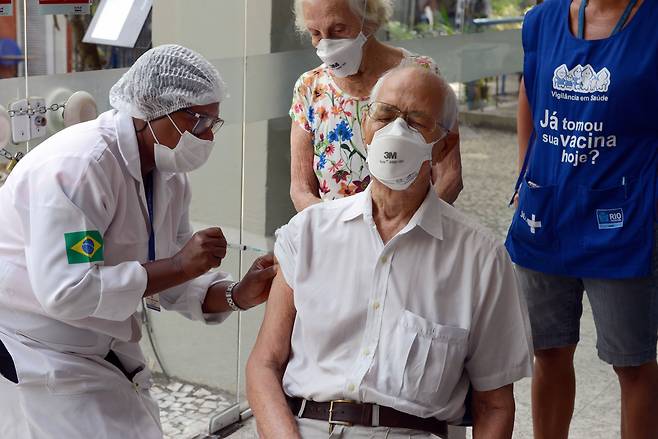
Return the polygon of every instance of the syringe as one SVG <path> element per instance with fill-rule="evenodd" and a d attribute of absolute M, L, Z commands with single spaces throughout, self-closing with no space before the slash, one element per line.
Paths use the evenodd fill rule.
<path fill-rule="evenodd" d="M 249 246 L 242 244 L 240 244 L 228 243 L 227 247 L 230 249 L 241 251 L 248 251 L 265 254 L 270 253 L 266 250 L 261 249 L 254 247 Z"/>

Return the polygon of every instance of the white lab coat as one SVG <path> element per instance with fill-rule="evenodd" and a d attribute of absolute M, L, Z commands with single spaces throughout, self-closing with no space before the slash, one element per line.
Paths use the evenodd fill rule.
<path fill-rule="evenodd" d="M 0 339 L 13 357 L 19 380 L 17 385 L 4 382 L 0 388 L 0 406 L 12 404 L 15 414 L 0 413 L 0 434 L 3 439 L 157 438 L 162 436 L 157 406 L 149 395 L 150 373 L 138 344 L 142 334 L 137 311 L 147 283 L 147 275 L 142 265 L 148 258 L 149 226 L 136 136 L 131 117 L 110 110 L 91 122 L 78 125 L 56 134 L 27 155 L 14 170 L 0 192 Z M 192 236 L 188 213 L 191 196 L 187 175 L 154 173 L 154 223 L 157 259 L 173 256 Z M 163 293 L 159 296 L 163 308 L 177 311 L 191 319 L 218 324 L 229 314 L 205 315 L 201 306 L 208 288 L 215 283 L 229 278 L 224 273 L 214 272 Z M 103 237 L 103 262 L 70 263 L 64 234 L 82 231 L 96 231 Z M 131 382 L 114 366 L 103 360 L 109 350 L 115 351 L 127 371 L 144 368 Z"/>

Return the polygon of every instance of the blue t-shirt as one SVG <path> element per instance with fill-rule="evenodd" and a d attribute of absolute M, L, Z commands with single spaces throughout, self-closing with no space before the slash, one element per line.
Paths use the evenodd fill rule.
<path fill-rule="evenodd" d="M 513 262 L 528 268 L 547 273 L 578 277 L 611 278 L 631 278 L 650 274 L 656 199 L 656 175 L 658 155 L 658 37 L 654 21 L 658 14 L 658 1 L 644 0 L 633 19 L 617 34 L 601 40 L 581 40 L 572 35 L 569 26 L 569 9 L 571 0 L 548 0 L 529 11 L 525 17 L 522 35 L 524 51 L 524 81 L 533 118 L 534 133 L 529 145 L 527 171 L 521 178 L 518 207 L 509 230 L 506 245 Z"/>

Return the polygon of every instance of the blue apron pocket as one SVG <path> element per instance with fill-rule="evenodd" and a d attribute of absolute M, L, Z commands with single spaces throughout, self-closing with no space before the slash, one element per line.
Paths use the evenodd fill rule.
<path fill-rule="evenodd" d="M 555 185 L 539 186 L 524 179 L 519 191 L 519 203 L 510 227 L 510 232 L 514 237 L 533 245 L 539 245 L 545 248 L 556 248 L 557 244 L 555 232 Z"/>
<path fill-rule="evenodd" d="M 608 250 L 638 247 L 650 239 L 647 231 L 652 223 L 652 204 L 647 197 L 642 196 L 643 186 L 640 179 L 634 179 L 623 185 L 601 189 L 579 188 L 580 219 L 583 217 L 581 245 L 584 250 L 590 252 L 600 252 Z"/>

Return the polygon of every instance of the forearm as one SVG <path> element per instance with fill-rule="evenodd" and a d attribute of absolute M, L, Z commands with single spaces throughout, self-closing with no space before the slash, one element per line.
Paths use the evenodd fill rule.
<path fill-rule="evenodd" d="M 291 176 L 290 195 L 296 210 L 299 212 L 312 205 L 320 202 L 319 192 L 320 186 L 316 175 L 314 171 L 314 155 L 313 138 L 312 134 L 304 129 L 300 124 L 293 122 L 291 126 Z"/>
<path fill-rule="evenodd" d="M 256 419 L 259 433 L 262 439 L 294 438 L 301 438 L 295 419 L 287 404 L 281 384 L 282 378 L 282 372 L 276 368 L 256 363 L 250 359 L 247 369 L 247 390 L 248 398 Z"/>
<path fill-rule="evenodd" d="M 319 203 L 323 201 L 309 189 L 311 188 L 307 188 L 303 189 L 291 190 L 291 198 L 293 202 L 295 208 L 298 213 L 310 206 Z"/>
<path fill-rule="evenodd" d="M 216 314 L 231 311 L 231 310 L 226 299 L 226 290 L 233 281 L 223 281 L 213 285 L 213 286 L 209 288 L 202 306 L 203 312 L 207 314 Z M 237 294 L 233 294 L 234 302 L 240 307 L 244 309 L 239 301 Z M 237 291 L 238 286 L 236 286 L 233 292 Z"/>
<path fill-rule="evenodd" d="M 512 435 L 514 423 L 514 409 L 495 408 L 483 409 L 483 412 L 476 416 L 473 429 L 473 439 L 510 439 Z"/>
<path fill-rule="evenodd" d="M 177 286 L 182 284 L 191 280 L 184 272 L 181 266 L 174 257 L 142 264 L 147 273 L 148 281 L 144 296 L 147 297 Z"/>
<path fill-rule="evenodd" d="M 433 175 L 436 176 L 434 184 L 439 197 L 448 203 L 453 204 L 457 199 L 463 187 L 461 159 L 458 142 L 450 153 L 437 163 L 433 165 Z"/>
<path fill-rule="evenodd" d="M 513 391 L 513 385 L 510 384 L 495 390 L 481 392 L 475 391 L 473 395 L 473 400 L 472 404 L 474 416 L 474 424 L 473 435 L 474 439 L 511 439 L 514 424 L 515 406 Z"/>
<path fill-rule="evenodd" d="M 523 132 L 523 130 L 519 129 L 518 134 L 518 148 L 517 171 L 520 173 L 524 162 L 526 153 L 528 148 L 528 143 L 530 139 L 530 130 Z"/>
<path fill-rule="evenodd" d="M 449 169 L 447 173 L 442 173 L 440 178 L 435 187 L 439 197 L 448 203 L 453 204 L 457 199 L 463 188 L 463 183 L 461 169 Z"/>

